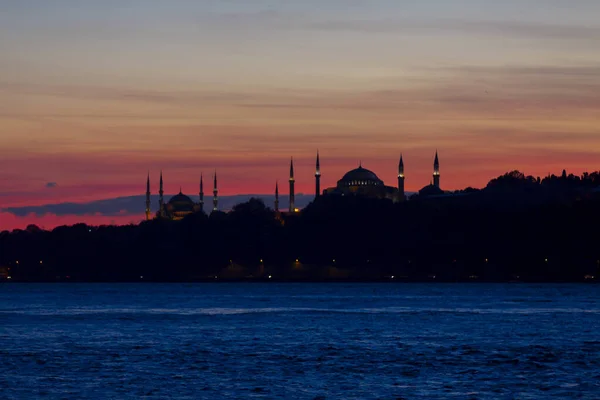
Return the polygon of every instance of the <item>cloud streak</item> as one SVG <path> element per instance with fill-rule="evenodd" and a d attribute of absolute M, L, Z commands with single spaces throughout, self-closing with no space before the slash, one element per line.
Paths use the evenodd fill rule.
<path fill-rule="evenodd" d="M 414 77 L 407 79 L 401 76 L 387 78 L 389 87 L 385 89 L 356 89 L 336 90 L 320 89 L 304 90 L 265 88 L 250 93 L 239 89 L 215 91 L 201 89 L 182 91 L 152 91 L 132 89 L 98 87 L 21 84 L 4 84 L 5 91 L 22 95 L 43 95 L 75 100 L 108 101 L 115 110 L 107 114 L 103 111 L 85 115 L 75 112 L 70 117 L 92 121 L 98 118 L 127 119 L 150 120 L 157 129 L 176 122 L 182 135 L 196 124 L 199 129 L 225 124 L 215 118 L 219 113 L 230 114 L 234 113 L 247 123 L 249 127 L 268 121 L 268 125 L 283 123 L 309 123 L 316 120 L 326 111 L 348 110 L 363 111 L 375 110 L 381 112 L 402 108 L 412 115 L 425 102 L 440 102 L 446 107 L 463 104 L 477 104 L 480 110 L 487 105 L 490 110 L 498 110 L 498 101 L 526 102 L 530 101 L 542 108 L 551 105 L 560 105 L 562 109 L 587 107 L 598 108 L 598 91 L 600 87 L 600 65 L 567 65 L 563 66 L 531 65 L 481 66 L 459 65 L 443 67 L 418 67 L 412 73 Z M 157 116 L 140 106 L 141 102 L 172 107 L 163 111 L 162 122 L 153 121 Z M 210 114 L 214 124 L 198 124 L 198 119 Z M 128 106 L 137 112 L 117 112 L 123 106 Z M 47 117 L 64 118 L 69 116 L 52 113 Z M 40 118 L 40 113 L 32 114 L 30 118 Z M 304 111 L 302 115 L 292 114 L 299 110 Z M 286 117 L 280 120 L 273 118 L 280 115 Z"/>
<path fill-rule="evenodd" d="M 145 201 L 144 195 L 122 197 L 79 203 L 63 203 L 49 204 L 37 206 L 11 207 L 0 209 L 0 230 L 23 228 L 28 224 L 38 221 L 54 226 L 50 219 L 54 218 L 57 222 L 68 221 L 95 223 L 110 223 L 117 220 L 119 224 L 133 222 L 138 222 L 142 220 Z M 255 195 L 249 194 L 245 195 L 223 196 L 219 198 L 220 209 L 226 211 L 232 209 L 234 205 L 247 201 L 252 197 L 262 198 L 268 207 L 272 207 L 274 202 L 274 195 L 255 194 Z M 298 193 L 295 198 L 297 207 L 305 207 L 315 196 Z M 289 206 L 287 196 L 283 193 L 280 197 L 280 206 L 283 210 Z M 156 212 L 158 201 L 158 196 L 154 194 L 151 199 Z M 164 195 L 167 201 L 172 195 Z M 210 212 L 210 208 L 206 205 L 206 211 Z"/>
<path fill-rule="evenodd" d="M 598 41 L 600 36 L 600 26 L 563 25 L 555 24 L 501 20 L 484 20 L 448 19 L 426 19 L 421 20 L 394 18 L 382 19 L 329 20 L 311 23 L 307 25 L 308 28 L 326 31 L 347 31 L 363 33 L 381 33 L 427 35 L 433 32 L 444 33 L 459 33 L 469 35 L 479 35 L 509 37 L 518 37 L 535 39 L 580 40 Z"/>

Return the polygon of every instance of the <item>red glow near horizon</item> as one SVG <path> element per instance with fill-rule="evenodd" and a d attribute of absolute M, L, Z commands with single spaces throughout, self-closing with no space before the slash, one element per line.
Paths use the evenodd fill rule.
<path fill-rule="evenodd" d="M 17 216 L 13 214 L 0 212 L 0 231 L 5 230 L 11 231 L 15 229 L 24 229 L 29 225 L 36 225 L 42 229 L 49 230 L 59 226 L 70 226 L 80 223 L 84 223 L 91 226 L 112 225 L 120 225 L 137 224 L 144 220 L 144 215 L 109 216 L 97 215 L 62 215 L 60 216 L 52 214 L 38 215 L 32 214 L 25 216 Z"/>
<path fill-rule="evenodd" d="M 0 212 L 0 230 L 23 229 L 31 223 L 45 229 L 52 229 L 58 226 L 82 223 L 95 226 L 137 224 L 145 219 L 143 212 L 135 215 L 55 215 L 50 213 L 43 215 L 30 214 L 25 216 L 19 216 L 6 212 Z M 249 194 L 272 196 L 274 188 L 272 182 L 265 183 L 264 179 L 255 183 L 230 175 L 231 169 L 226 169 L 227 173 L 219 173 L 219 192 L 221 196 Z M 22 197 L 15 196 L 13 206 L 39 205 L 63 203 L 61 196 L 66 191 L 72 194 L 85 193 L 72 202 L 81 203 L 93 200 L 109 199 L 120 196 L 143 195 L 141 191 L 134 193 L 126 189 L 128 185 L 122 184 L 118 191 L 111 191 L 114 197 L 95 198 L 94 194 L 98 195 L 98 191 L 90 191 L 88 186 L 83 190 L 76 187 L 63 191 L 63 188 L 47 198 L 48 202 L 40 204 L 38 196 Z M 450 161 L 448 169 L 460 170 L 471 183 L 460 185 L 463 179 L 445 175 L 443 157 L 441 157 L 442 187 L 449 190 L 462 189 L 468 186 L 480 188 L 485 186 L 489 180 L 511 170 L 510 167 L 503 171 L 498 167 L 495 175 L 490 175 L 490 171 L 481 169 L 477 173 L 469 173 L 469 169 Z M 312 194 L 314 190 L 314 170 L 310 159 L 295 160 L 296 193 Z M 340 165 L 331 165 L 323 160 L 321 155 L 322 188 L 335 186 L 336 182 L 347 170 Z M 382 161 L 373 163 L 374 167 L 368 162 L 363 162 L 363 167 L 379 171 L 375 166 L 388 166 L 392 171 L 379 175 L 389 186 L 396 186 L 396 167 Z M 165 193 L 169 196 L 178 192 L 180 186 L 184 188 L 183 192 L 194 198 L 198 195 L 192 191 L 196 185 L 172 183 L 165 179 Z M 408 158 L 404 155 L 408 192 L 415 192 L 430 182 L 425 179 L 415 185 L 410 171 L 406 167 Z M 561 165 L 557 161 L 545 165 L 550 165 L 554 170 L 544 173 L 524 173 L 536 176 L 545 176 L 550 173 L 561 174 Z M 287 196 L 287 178 L 283 172 L 280 180 L 280 196 Z M 205 195 L 209 200 L 212 195 L 212 178 L 205 180 Z M 569 173 L 579 174 L 593 171 L 581 168 L 570 169 Z M 152 185 L 153 195 L 158 193 L 158 179 L 154 179 Z M 536 159 L 532 157 L 530 167 L 534 170 Z M 425 178 L 423 174 L 431 180 L 431 176 L 420 173 L 417 177 Z M 585 164 L 589 161 L 580 157 L 578 161 Z M 144 204 L 140 202 L 140 211 L 143 211 Z M 329 172 L 338 174 L 332 178 Z M 282 168 L 286 173 L 288 168 Z M 231 176 L 231 182 L 226 180 Z"/>

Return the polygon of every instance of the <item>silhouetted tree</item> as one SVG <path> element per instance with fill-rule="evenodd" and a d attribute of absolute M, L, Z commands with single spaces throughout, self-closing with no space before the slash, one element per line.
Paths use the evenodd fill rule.
<path fill-rule="evenodd" d="M 357 196 L 320 196 L 300 213 L 279 217 L 260 200 L 254 198 L 235 206 L 230 213 L 217 212 L 191 214 L 179 222 L 159 219 L 128 226 L 89 226 L 85 224 L 58 227 L 49 232 L 31 224 L 24 230 L 0 231 L 0 266 L 10 268 L 14 280 L 49 281 L 79 280 L 92 281 L 180 281 L 256 277 L 272 274 L 280 279 L 332 279 L 341 274 L 352 279 L 383 279 L 442 280 L 581 280 L 584 276 L 600 274 L 600 232 L 596 228 L 600 222 L 600 175 L 597 171 L 576 176 L 565 171 L 559 176 L 551 175 L 541 179 L 513 171 L 494 179 L 482 190 L 470 188 L 453 192 L 435 192 L 435 196 L 416 196 L 409 201 L 400 203 Z"/>

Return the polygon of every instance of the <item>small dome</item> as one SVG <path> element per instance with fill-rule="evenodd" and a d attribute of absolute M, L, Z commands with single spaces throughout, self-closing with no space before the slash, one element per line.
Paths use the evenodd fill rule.
<path fill-rule="evenodd" d="M 383 181 L 380 180 L 375 173 L 360 166 L 359 167 L 350 171 L 346 173 L 338 183 L 338 185 L 348 186 L 379 185 L 383 185 Z"/>
<path fill-rule="evenodd" d="M 441 195 L 445 192 L 438 187 L 432 184 L 431 184 L 424 187 L 420 190 L 419 190 L 418 194 L 423 197 Z"/>

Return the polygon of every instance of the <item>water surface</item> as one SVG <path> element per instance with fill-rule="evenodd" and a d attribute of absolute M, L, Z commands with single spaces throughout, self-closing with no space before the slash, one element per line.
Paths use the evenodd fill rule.
<path fill-rule="evenodd" d="M 0 398 L 186 399 L 241 398 L 360 399 L 469 399 L 508 398 L 531 399 L 562 398 L 600 399 L 600 287 L 593 285 L 448 284 L 147 284 L 2 284 L 0 292 Z"/>

